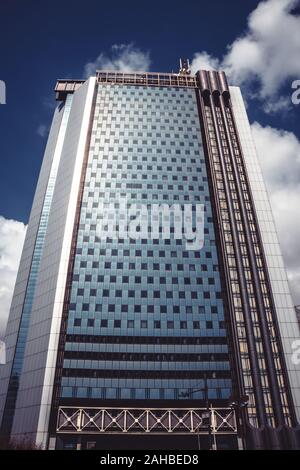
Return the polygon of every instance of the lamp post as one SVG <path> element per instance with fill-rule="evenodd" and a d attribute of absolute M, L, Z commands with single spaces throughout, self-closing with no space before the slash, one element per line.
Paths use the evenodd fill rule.
<path fill-rule="evenodd" d="M 236 419 L 237 423 L 238 437 L 240 437 L 242 441 L 242 447 L 245 448 L 244 442 L 245 434 L 245 418 L 244 414 L 249 401 L 249 396 L 247 395 L 242 395 L 235 397 L 231 397 L 230 402 L 230 407 L 235 411 Z"/>
<path fill-rule="evenodd" d="M 205 414 L 208 419 L 208 430 L 209 446 L 209 450 L 212 450 L 211 427 L 211 411 L 209 405 L 208 390 L 207 375 L 205 372 L 204 377 L 204 388 L 201 388 L 193 390 L 189 392 L 184 392 L 180 394 L 181 397 L 185 397 L 190 396 L 198 392 L 204 392 L 205 402 L 206 412 Z M 200 451 L 200 442 L 199 429 L 199 425 L 198 427 L 198 431 L 197 435 L 198 439 L 198 448 Z M 216 450 L 216 443 L 214 443 L 213 450 Z M 202 413 L 202 418 L 204 417 Z"/>

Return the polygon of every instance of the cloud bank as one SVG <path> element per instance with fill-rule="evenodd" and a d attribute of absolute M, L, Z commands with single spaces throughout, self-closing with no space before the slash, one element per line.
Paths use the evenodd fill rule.
<path fill-rule="evenodd" d="M 259 123 L 255 122 L 251 127 L 261 166 L 270 199 L 271 205 L 288 274 L 290 286 L 295 304 L 300 304 L 300 220 L 299 214 L 300 206 L 300 142 L 293 133 L 269 127 L 262 127 Z"/>
<path fill-rule="evenodd" d="M 290 107 L 290 97 L 280 96 L 281 87 L 288 81 L 300 77 L 300 17 L 293 13 L 294 8 L 299 6 L 299 0 L 268 0 L 260 2 L 254 11 L 249 15 L 246 31 L 227 46 L 227 51 L 222 58 L 215 57 L 204 51 L 195 53 L 191 65 L 192 71 L 196 72 L 199 68 L 214 69 L 220 68 L 225 70 L 232 84 L 241 86 L 247 91 L 249 96 L 255 97 L 263 102 L 263 108 L 265 112 L 277 112 Z"/>
<path fill-rule="evenodd" d="M 4 337 L 5 330 L 16 278 L 18 268 L 26 231 L 26 227 L 23 223 L 13 220 L 9 220 L 1 216 L 0 217 L 0 339 Z"/>

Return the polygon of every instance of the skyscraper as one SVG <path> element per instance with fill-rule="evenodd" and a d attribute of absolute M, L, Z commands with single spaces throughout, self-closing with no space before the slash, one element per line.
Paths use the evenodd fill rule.
<path fill-rule="evenodd" d="M 200 71 L 194 76 L 190 73 L 188 61 L 182 61 L 179 74 L 100 72 L 87 80 L 58 80 L 55 90 L 58 103 L 53 119 L 31 213 L 11 308 L 6 337 L 7 364 L 1 367 L 0 403 L 1 433 L 17 438 L 25 435 L 48 448 L 196 448 L 291 448 L 299 446 L 300 379 L 299 368 L 292 359 L 292 345 L 299 331 L 269 204 L 240 90 L 228 85 L 224 72 Z"/>

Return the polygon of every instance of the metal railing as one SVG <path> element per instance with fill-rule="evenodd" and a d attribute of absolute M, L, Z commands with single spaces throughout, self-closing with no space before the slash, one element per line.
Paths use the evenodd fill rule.
<path fill-rule="evenodd" d="M 96 75 L 98 83 L 122 84 L 126 84 L 144 86 L 174 87 L 195 88 L 197 87 L 196 78 L 195 76 L 167 73 L 144 73 L 140 72 L 132 73 L 97 71 Z"/>

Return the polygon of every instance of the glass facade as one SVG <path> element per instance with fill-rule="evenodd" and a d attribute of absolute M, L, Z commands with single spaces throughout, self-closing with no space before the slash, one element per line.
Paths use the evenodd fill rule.
<path fill-rule="evenodd" d="M 211 205 L 195 90 L 187 88 L 100 84 L 98 88 L 76 247 L 69 308 L 60 398 L 130 399 L 193 399 L 204 399 L 204 382 L 207 378 L 209 399 L 227 399 L 231 393 L 231 379 L 220 277 Z M 171 222 L 171 235 L 168 239 L 145 237 L 136 238 L 100 238 L 97 228 L 103 217 L 103 204 L 112 202 L 117 210 L 120 199 L 127 197 L 127 205 L 142 204 L 151 210 L 152 204 L 204 205 L 204 246 L 199 250 L 187 250 L 185 240 L 174 238 L 174 221 Z"/>

